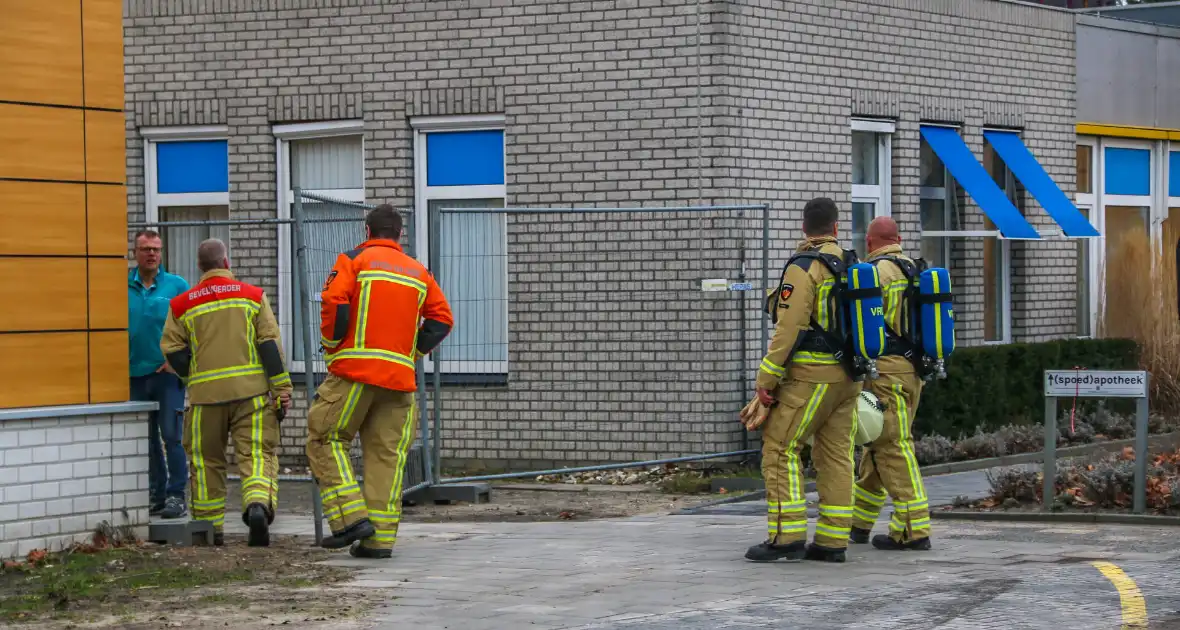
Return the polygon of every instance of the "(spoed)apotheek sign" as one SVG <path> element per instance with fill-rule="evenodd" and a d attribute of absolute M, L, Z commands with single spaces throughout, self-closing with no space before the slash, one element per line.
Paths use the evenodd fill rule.
<path fill-rule="evenodd" d="M 1143 371 L 1130 371 L 1048 370 L 1045 373 L 1044 392 L 1046 397 L 1112 397 L 1143 398 L 1147 396 L 1148 382 L 1147 373 Z"/>

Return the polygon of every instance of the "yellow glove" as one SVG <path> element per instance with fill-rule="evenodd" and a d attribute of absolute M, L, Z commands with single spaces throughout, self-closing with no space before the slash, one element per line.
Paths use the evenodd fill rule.
<path fill-rule="evenodd" d="M 770 408 L 763 405 L 756 395 L 741 411 L 739 415 L 741 421 L 747 430 L 755 430 L 761 426 L 766 420 L 769 414 Z"/>

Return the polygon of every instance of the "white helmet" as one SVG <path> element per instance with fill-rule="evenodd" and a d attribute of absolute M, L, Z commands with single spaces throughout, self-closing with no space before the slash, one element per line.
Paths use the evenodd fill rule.
<path fill-rule="evenodd" d="M 863 389 L 858 398 L 858 416 L 856 445 L 866 445 L 874 441 L 881 435 L 883 428 L 885 406 L 869 391 Z"/>
<path fill-rule="evenodd" d="M 885 406 L 869 390 L 862 390 L 858 398 L 857 413 L 857 427 L 856 444 L 862 446 L 866 445 L 874 441 L 881 435 L 883 427 Z M 805 442 L 813 447 L 814 434 Z"/>

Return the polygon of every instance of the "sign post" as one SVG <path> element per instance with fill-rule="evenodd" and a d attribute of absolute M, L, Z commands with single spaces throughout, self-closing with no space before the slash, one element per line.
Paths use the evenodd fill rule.
<path fill-rule="evenodd" d="M 1045 439 L 1043 465 L 1043 509 L 1049 511 L 1054 498 L 1056 469 L 1057 410 L 1056 398 L 1137 398 L 1135 445 L 1135 470 L 1133 505 L 1133 513 L 1141 514 L 1145 511 L 1148 438 L 1148 406 L 1149 374 L 1143 371 L 1045 370 L 1044 375 L 1045 419 Z"/>

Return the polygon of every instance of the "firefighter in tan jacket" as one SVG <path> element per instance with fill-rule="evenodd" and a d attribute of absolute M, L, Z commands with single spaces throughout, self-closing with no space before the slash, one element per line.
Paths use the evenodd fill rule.
<path fill-rule="evenodd" d="M 867 230 L 868 261 L 876 265 L 883 290 L 887 339 L 884 355 L 877 362 L 880 375 L 868 384 L 872 392 L 886 407 L 881 435 L 866 450 L 862 458 L 859 478 L 854 487 L 854 516 L 850 541 L 865 544 L 889 493 L 894 500 L 888 535 L 882 534 L 872 538 L 873 547 L 886 550 L 927 550 L 931 548 L 928 502 L 913 446 L 912 427 L 922 388 L 915 366 L 905 355 L 915 349 L 907 339 L 911 314 L 906 299 L 910 282 L 899 263 L 913 267 L 913 261 L 903 254 L 898 226 L 891 218 L 883 217 L 872 220 Z"/>
<path fill-rule="evenodd" d="M 184 429 L 184 446 L 190 459 L 190 499 L 193 519 L 212 522 L 217 546 L 222 544 L 226 494 L 227 440 L 232 438 L 241 477 L 244 522 L 249 526 L 249 546 L 269 545 L 269 525 L 273 522 L 277 500 L 277 463 L 278 423 L 290 404 L 291 380 L 284 367 L 278 323 L 262 289 L 236 279 L 230 271 L 226 245 L 218 239 L 202 241 L 198 249 L 198 265 L 203 274 L 197 286 L 173 299 L 160 345 L 165 358 L 187 385 L 189 400 Z"/>
<path fill-rule="evenodd" d="M 852 513 L 853 442 L 856 429 L 854 415 L 861 384 L 852 380 L 821 331 L 834 331 L 836 307 L 832 293 L 836 279 L 820 260 L 804 258 L 794 260 L 785 270 L 776 298 L 767 305 L 776 310 L 776 327 L 766 357 L 762 360 L 757 377 L 757 395 L 763 405 L 771 407 L 763 432 L 763 469 L 768 501 L 768 540 L 747 550 L 746 559 L 759 562 L 808 559 L 832 562 L 844 562 Z M 843 253 L 836 240 L 838 209 L 832 200 L 818 197 L 804 207 L 803 229 L 806 237 L 797 252 L 819 252 L 842 257 Z M 808 525 L 801 450 L 808 438 L 815 435 L 812 458 L 818 473 L 819 515 L 812 546 L 806 545 Z"/>

